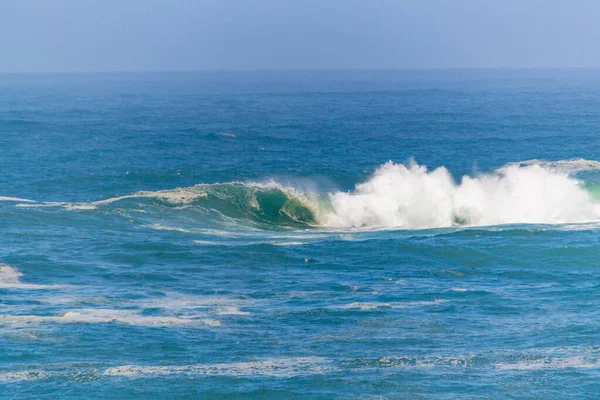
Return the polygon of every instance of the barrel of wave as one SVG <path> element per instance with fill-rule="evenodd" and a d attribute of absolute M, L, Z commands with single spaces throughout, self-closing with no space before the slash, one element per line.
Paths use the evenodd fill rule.
<path fill-rule="evenodd" d="M 291 227 L 310 227 L 319 225 L 319 220 L 322 199 L 315 193 L 300 190 L 290 186 L 285 186 L 274 181 L 270 181 L 266 183 L 231 183 L 207 185 L 198 185 L 195 189 L 203 192 L 203 196 L 199 199 L 199 204 L 206 209 L 215 211 L 226 216 L 256 224 L 260 226 Z"/>

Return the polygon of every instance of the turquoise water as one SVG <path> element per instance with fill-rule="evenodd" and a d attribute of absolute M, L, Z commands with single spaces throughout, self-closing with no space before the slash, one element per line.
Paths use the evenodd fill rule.
<path fill-rule="evenodd" d="M 0 75 L 0 398 L 131 399 L 265 398 L 308 399 L 595 398 L 600 389 L 600 260 L 600 162 L 600 70 L 462 71 L 373 71 L 40 75 Z"/>

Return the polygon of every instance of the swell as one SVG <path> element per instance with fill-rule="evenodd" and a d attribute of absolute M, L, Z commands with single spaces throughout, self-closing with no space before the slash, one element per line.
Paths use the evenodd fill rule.
<path fill-rule="evenodd" d="M 246 183 L 236 182 L 198 185 L 170 190 L 139 192 L 89 203 L 21 203 L 19 207 L 49 207 L 60 206 L 74 210 L 87 210 L 114 206 L 118 202 L 119 208 L 138 207 L 140 203 L 153 207 L 152 212 L 158 214 L 176 210 L 200 212 L 201 222 L 218 219 L 234 220 L 237 224 L 269 229 L 276 227 L 291 228 L 366 229 L 415 229 L 514 224 L 562 224 L 595 222 L 600 220 L 600 186 L 597 182 L 581 180 L 580 176 L 583 172 L 600 170 L 600 162 L 580 159 L 554 161 L 530 160 L 508 164 L 490 173 L 467 175 L 456 181 L 444 166 L 431 170 L 413 161 L 403 164 L 387 163 L 379 167 L 369 179 L 347 192 L 324 192 L 306 190 L 272 181 L 264 183 Z"/>

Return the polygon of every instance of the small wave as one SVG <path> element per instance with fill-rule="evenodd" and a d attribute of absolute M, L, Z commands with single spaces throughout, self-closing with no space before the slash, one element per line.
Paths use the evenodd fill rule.
<path fill-rule="evenodd" d="M 299 246 L 307 244 L 307 242 L 295 241 L 276 241 L 274 242 L 270 242 L 270 244 L 277 246 Z"/>
<path fill-rule="evenodd" d="M 242 311 L 236 306 L 222 306 L 218 308 L 218 314 L 221 315 L 232 315 L 247 316 L 252 314 L 250 312 Z"/>
<path fill-rule="evenodd" d="M 199 240 L 194 240 L 193 243 L 201 245 L 213 246 L 217 246 L 221 245 L 224 246 L 228 246 L 229 244 L 225 242 L 222 243 L 213 241 Z"/>
<path fill-rule="evenodd" d="M 515 166 L 519 167 L 528 166 L 539 166 L 543 168 L 557 172 L 571 174 L 587 171 L 596 171 L 600 170 L 600 161 L 590 160 L 579 158 L 573 158 L 573 159 L 553 161 L 549 161 L 537 159 L 523 161 L 507 164 L 506 167 Z"/>
<path fill-rule="evenodd" d="M 216 133 L 216 136 L 222 137 L 235 138 L 236 136 L 235 134 L 227 132 L 218 132 L 220 133 Z"/>
<path fill-rule="evenodd" d="M 437 305 L 446 302 L 446 300 L 437 299 L 432 301 L 424 301 L 402 302 L 355 302 L 348 304 L 340 306 L 340 308 L 345 309 L 359 309 L 364 311 L 375 310 L 382 308 L 402 309 L 415 308 L 427 306 Z"/>
<path fill-rule="evenodd" d="M 22 277 L 22 273 L 17 269 L 11 266 L 4 264 L 0 264 L 0 289 L 29 289 L 33 290 L 40 289 L 49 289 L 64 288 L 68 286 L 64 285 L 50 285 L 32 284 L 22 283 L 20 279 Z"/>
<path fill-rule="evenodd" d="M 39 202 L 41 203 L 33 202 L 25 202 L 16 205 L 16 207 L 21 208 L 32 208 L 55 207 L 63 207 L 70 210 L 77 210 L 77 203 L 59 202 Z"/>
<path fill-rule="evenodd" d="M 178 227 L 162 225 L 163 224 L 153 224 L 149 226 L 152 229 L 158 230 L 173 231 L 185 233 L 193 233 L 193 231 L 191 230 Z"/>
<path fill-rule="evenodd" d="M 35 203 L 35 201 L 33 200 L 15 197 L 0 196 L 0 201 L 11 202 L 31 203 Z"/>

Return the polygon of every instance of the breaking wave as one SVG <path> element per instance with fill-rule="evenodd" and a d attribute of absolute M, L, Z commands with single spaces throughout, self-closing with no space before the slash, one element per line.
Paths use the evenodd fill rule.
<path fill-rule="evenodd" d="M 45 207 L 60 206 L 73 210 L 89 210 L 127 201 L 143 199 L 173 208 L 201 210 L 207 218 L 215 216 L 264 228 L 270 227 L 348 229 L 416 229 L 464 226 L 484 226 L 508 224 L 557 224 L 594 222 L 600 220 L 600 186 L 580 179 L 580 172 L 600 170 L 600 161 L 573 159 L 556 161 L 530 160 L 508 164 L 492 172 L 463 176 L 458 182 L 444 166 L 432 170 L 411 160 L 405 164 L 387 163 L 379 167 L 369 179 L 357 185 L 352 191 L 324 193 L 306 190 L 272 181 L 265 183 L 240 183 L 200 184 L 187 188 L 150 192 L 141 192 L 89 203 L 21 203 L 19 207 Z"/>
<path fill-rule="evenodd" d="M 328 215 L 327 225 L 334 227 L 365 227 L 432 228 L 458 226 L 479 226 L 509 224 L 554 224 L 596 221 L 600 219 L 600 201 L 594 199 L 584 183 L 575 176 L 579 172 L 600 169 L 600 163 L 586 160 L 572 160 L 551 163 L 533 160 L 528 162 L 509 164 L 491 173 L 474 176 L 465 176 L 457 183 L 447 169 L 442 167 L 430 171 L 424 166 L 411 162 L 406 165 L 390 163 L 381 166 L 367 182 L 357 185 L 354 191 L 347 193 L 335 193 L 330 195 L 333 212 Z"/>

